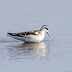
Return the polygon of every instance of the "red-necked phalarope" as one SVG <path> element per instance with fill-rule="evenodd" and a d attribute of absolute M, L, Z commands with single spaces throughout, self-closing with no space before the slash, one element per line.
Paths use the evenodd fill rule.
<path fill-rule="evenodd" d="M 49 36 L 48 31 L 48 26 L 47 25 L 43 25 L 40 30 L 30 31 L 17 33 L 7 33 L 7 36 L 14 38 L 18 40 L 20 40 L 26 42 L 39 42 L 43 40 L 45 36 L 45 31 Z"/>

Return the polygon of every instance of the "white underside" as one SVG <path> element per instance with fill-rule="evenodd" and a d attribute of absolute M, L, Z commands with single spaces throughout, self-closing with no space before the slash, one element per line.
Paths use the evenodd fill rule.
<path fill-rule="evenodd" d="M 43 40 L 44 36 L 38 36 L 34 35 L 31 35 L 22 37 L 14 36 L 9 36 L 15 39 L 20 40 L 26 42 L 39 42 Z"/>

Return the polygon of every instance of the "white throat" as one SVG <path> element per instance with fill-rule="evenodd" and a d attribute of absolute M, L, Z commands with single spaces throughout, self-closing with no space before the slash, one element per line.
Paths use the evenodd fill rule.
<path fill-rule="evenodd" d="M 41 33 L 44 39 L 45 36 L 45 30 L 41 30 Z"/>

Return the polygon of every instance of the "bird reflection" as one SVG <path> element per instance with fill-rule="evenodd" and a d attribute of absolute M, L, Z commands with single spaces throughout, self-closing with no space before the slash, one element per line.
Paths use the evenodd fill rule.
<path fill-rule="evenodd" d="M 44 57 L 48 55 L 49 54 L 49 50 L 48 46 L 47 46 L 42 42 L 38 42 L 40 43 L 27 43 L 17 44 L 13 46 L 9 46 L 8 51 L 9 57 L 12 59 L 19 59 L 26 58 L 37 57 L 41 56 L 39 57 L 43 56 Z"/>

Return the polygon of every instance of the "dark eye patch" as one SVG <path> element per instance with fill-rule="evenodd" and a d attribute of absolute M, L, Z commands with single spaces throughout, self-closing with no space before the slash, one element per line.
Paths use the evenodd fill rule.
<path fill-rule="evenodd" d="M 48 31 L 48 28 L 44 28 L 47 29 Z"/>

